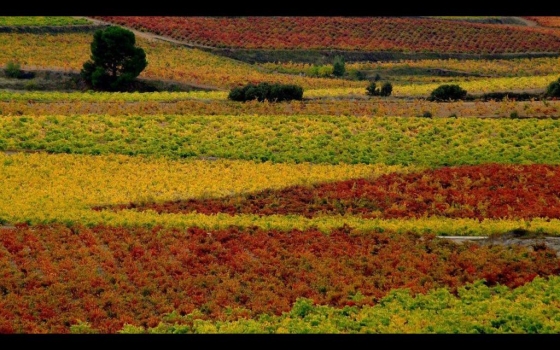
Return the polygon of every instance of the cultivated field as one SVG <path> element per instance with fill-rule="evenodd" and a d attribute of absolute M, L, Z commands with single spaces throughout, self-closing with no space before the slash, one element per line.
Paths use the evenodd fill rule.
<path fill-rule="evenodd" d="M 264 17 L 260 18 L 180 17 L 0 17 L 0 240 L 0 333 L 336 333 L 559 333 L 560 324 L 560 100 L 546 94 L 549 85 L 560 77 L 560 21 L 555 17 L 404 17 Z M 105 92 L 84 88 L 79 72 L 89 56 L 94 31 L 112 23 L 135 31 L 137 46 L 145 50 L 148 65 L 137 78 L 156 92 Z M 301 85 L 304 98 L 285 102 L 233 101 L 227 97 L 232 88 L 263 82 Z M 464 100 L 437 102 L 428 97 L 441 84 L 458 84 L 469 93 Z M 365 92 L 370 81 L 393 84 L 391 96 L 370 96 Z M 334 76 L 331 49 L 345 57 L 345 76 Z M 16 62 L 24 74 L 19 78 L 10 77 L 8 67 Z"/>

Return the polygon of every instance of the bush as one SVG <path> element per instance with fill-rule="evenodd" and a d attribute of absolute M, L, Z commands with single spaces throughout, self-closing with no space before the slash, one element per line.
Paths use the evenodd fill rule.
<path fill-rule="evenodd" d="M 23 73 L 21 69 L 20 64 L 15 62 L 8 62 L 4 71 L 5 71 L 5 75 L 10 78 L 19 78 L 22 74 Z"/>
<path fill-rule="evenodd" d="M 380 91 L 380 95 L 383 96 L 390 96 L 392 92 L 392 84 L 391 84 L 387 82 L 383 84 Z"/>
<path fill-rule="evenodd" d="M 320 66 L 314 65 L 305 70 L 305 74 L 309 76 L 320 77 L 330 77 L 333 73 L 333 67 L 331 66 Z"/>
<path fill-rule="evenodd" d="M 339 55 L 338 55 L 334 57 L 333 66 L 333 75 L 337 77 L 340 77 L 344 76 L 345 72 L 345 64 L 344 57 Z"/>
<path fill-rule="evenodd" d="M 432 101 L 440 101 L 461 100 L 466 98 L 467 91 L 463 89 L 458 85 L 452 84 L 450 85 L 442 85 L 438 87 L 432 91 L 430 96 L 428 99 Z"/>
<path fill-rule="evenodd" d="M 227 99 L 235 101 L 242 101 L 240 102 L 256 100 L 262 102 L 266 100 L 272 102 L 277 102 L 295 100 L 302 100 L 303 96 L 303 88 L 299 86 L 291 84 L 277 84 L 279 83 L 272 84 L 265 82 L 257 84 L 257 85 L 250 83 L 242 87 L 238 87 L 231 89 Z"/>
<path fill-rule="evenodd" d="M 560 97 L 560 77 L 558 80 L 551 83 L 548 86 L 545 94 L 549 97 Z"/>
<path fill-rule="evenodd" d="M 366 88 L 366 94 L 372 96 L 378 95 L 377 94 L 378 91 L 376 83 L 373 81 L 372 80 Z"/>
<path fill-rule="evenodd" d="M 371 81 L 369 85 L 366 88 L 366 94 L 372 96 L 390 96 L 392 92 L 392 84 L 388 82 L 384 83 L 381 88 L 381 89 L 377 88 L 376 82 L 375 81 Z"/>
<path fill-rule="evenodd" d="M 33 81 L 29 81 L 25 83 L 24 88 L 24 89 L 29 91 L 37 89 L 37 85 Z"/>
<path fill-rule="evenodd" d="M 419 117 L 427 118 L 431 118 L 433 117 L 432 113 L 428 111 L 424 111 L 423 114 L 418 116 Z"/>
<path fill-rule="evenodd" d="M 361 81 L 365 80 L 367 79 L 366 75 L 363 71 L 359 70 L 350 70 L 349 73 L 350 77 L 356 80 Z"/>
<path fill-rule="evenodd" d="M 516 111 L 514 111 L 510 113 L 510 118 L 513 119 L 519 119 L 520 117 L 518 112 Z"/>

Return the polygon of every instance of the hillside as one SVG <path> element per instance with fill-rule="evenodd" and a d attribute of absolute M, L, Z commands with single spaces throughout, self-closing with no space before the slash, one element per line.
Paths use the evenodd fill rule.
<path fill-rule="evenodd" d="M 331 17 L 53 17 L 0 17 L 0 155 L 0 334 L 279 334 L 556 334 L 560 333 L 560 94 L 552 94 L 551 83 L 560 83 L 560 37 L 553 18 L 495 16 Z M 146 54 L 147 64 L 132 83 L 121 88 L 85 84 L 80 72 L 92 52 L 93 37 L 112 23 L 133 30 L 125 36 Z M 303 90 L 302 99 L 231 99 L 232 88 L 264 82 L 299 85 Z M 431 95 L 443 85 L 458 85 L 466 94 L 434 99 Z M 372 84 L 390 88 L 388 93 L 372 94 Z M 95 68 L 102 80 L 112 63 Z"/>

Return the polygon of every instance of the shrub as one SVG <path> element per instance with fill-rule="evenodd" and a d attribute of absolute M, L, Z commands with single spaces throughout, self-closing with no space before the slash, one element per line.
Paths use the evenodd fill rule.
<path fill-rule="evenodd" d="M 328 77 L 334 74 L 333 69 L 333 67 L 327 66 L 319 66 L 317 70 L 317 76 L 322 77 Z"/>
<path fill-rule="evenodd" d="M 305 70 L 305 74 L 309 76 L 320 77 L 330 77 L 333 73 L 333 67 L 331 66 L 321 66 L 313 65 Z"/>
<path fill-rule="evenodd" d="M 360 81 L 366 80 L 366 75 L 363 71 L 359 70 L 353 70 L 349 72 L 349 75 L 354 79 Z"/>
<path fill-rule="evenodd" d="M 302 100 L 303 96 L 303 88 L 299 86 L 291 84 L 277 84 L 279 83 L 272 84 L 265 82 L 257 84 L 257 85 L 250 83 L 242 87 L 238 87 L 231 89 L 227 99 L 235 101 L 246 101 L 257 100 L 261 102 L 266 100 L 272 102 L 277 102 L 295 100 Z"/>
<path fill-rule="evenodd" d="M 339 55 L 338 55 L 334 57 L 333 66 L 333 75 L 337 77 L 340 77 L 344 76 L 345 72 L 345 64 L 344 57 Z"/>
<path fill-rule="evenodd" d="M 22 74 L 23 73 L 21 69 L 20 64 L 15 62 L 8 62 L 4 71 L 5 71 L 5 75 L 10 78 L 19 78 Z"/>
<path fill-rule="evenodd" d="M 366 94 L 372 96 L 390 96 L 392 92 L 392 84 L 388 82 L 384 83 L 381 88 L 381 89 L 377 88 L 376 82 L 372 80 L 366 88 Z"/>
<path fill-rule="evenodd" d="M 24 89 L 29 91 L 37 89 L 37 85 L 33 81 L 29 81 L 25 83 L 24 88 Z"/>
<path fill-rule="evenodd" d="M 430 96 L 428 99 L 432 101 L 442 101 L 457 100 L 461 100 L 465 98 L 467 94 L 467 91 L 463 89 L 458 85 L 454 84 L 445 84 L 447 85 L 442 85 L 438 87 L 432 91 Z"/>
<path fill-rule="evenodd" d="M 431 118 L 433 117 L 432 113 L 428 111 L 424 111 L 422 115 L 418 116 L 420 117 L 427 118 Z"/>
<path fill-rule="evenodd" d="M 392 92 L 392 84 L 391 84 L 388 82 L 387 82 L 383 84 L 380 91 L 380 95 L 383 96 L 390 96 Z"/>
<path fill-rule="evenodd" d="M 510 118 L 513 119 L 519 119 L 520 117 L 518 112 L 516 111 L 514 111 L 510 113 Z"/>
<path fill-rule="evenodd" d="M 551 83 L 548 86 L 545 94 L 549 97 L 560 97 L 560 77 L 558 80 Z"/>
<path fill-rule="evenodd" d="M 377 90 L 378 92 L 375 81 L 371 81 L 367 87 L 366 88 L 366 94 L 372 96 L 378 95 L 377 94 Z"/>

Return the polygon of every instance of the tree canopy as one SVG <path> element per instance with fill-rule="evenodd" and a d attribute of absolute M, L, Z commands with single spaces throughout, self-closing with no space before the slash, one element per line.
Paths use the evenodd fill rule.
<path fill-rule="evenodd" d="M 146 55 L 143 49 L 135 46 L 136 42 L 134 33 L 127 29 L 117 26 L 109 26 L 104 29 L 97 30 L 94 34 L 91 46 L 91 53 L 90 60 L 84 63 L 81 71 L 81 75 L 87 83 L 93 88 L 97 90 L 104 90 L 115 91 L 126 90 L 129 86 L 144 69 L 147 65 Z"/>

